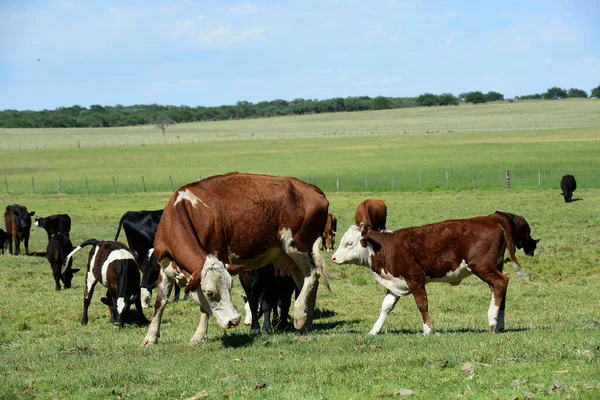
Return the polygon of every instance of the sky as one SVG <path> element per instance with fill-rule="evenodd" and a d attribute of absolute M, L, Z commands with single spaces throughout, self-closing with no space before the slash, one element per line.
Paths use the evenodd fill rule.
<path fill-rule="evenodd" d="M 121 0 L 91 1 L 57 0 L 0 0 L 0 109 L 37 110 L 71 106 L 148 104 L 206 106 L 300 98 L 322 100 L 336 97 L 371 96 L 413 97 L 425 93 L 462 93 L 475 90 L 500 92 L 507 98 L 546 91 L 549 87 L 576 88 L 589 92 L 600 84 L 600 0 L 470 0 L 436 1 L 368 0 L 264 1 Z"/>

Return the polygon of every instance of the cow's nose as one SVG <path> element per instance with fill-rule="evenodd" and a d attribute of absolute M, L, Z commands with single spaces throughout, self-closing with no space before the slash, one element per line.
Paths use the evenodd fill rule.
<path fill-rule="evenodd" d="M 331 255 L 333 256 L 331 258 L 332 262 L 336 263 L 336 259 L 335 255 Z"/>
<path fill-rule="evenodd" d="M 228 328 L 232 328 L 237 326 L 240 322 L 241 318 L 241 316 L 236 317 L 236 318 L 229 321 Z"/>

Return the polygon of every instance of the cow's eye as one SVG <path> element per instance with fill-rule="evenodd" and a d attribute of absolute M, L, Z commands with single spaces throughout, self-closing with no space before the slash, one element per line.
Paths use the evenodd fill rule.
<path fill-rule="evenodd" d="M 207 291 L 205 292 L 206 296 L 210 298 L 214 297 L 214 292 L 209 290 L 210 291 Z"/>
<path fill-rule="evenodd" d="M 352 241 L 348 241 L 346 244 L 346 247 L 348 247 L 352 246 L 353 242 Z"/>

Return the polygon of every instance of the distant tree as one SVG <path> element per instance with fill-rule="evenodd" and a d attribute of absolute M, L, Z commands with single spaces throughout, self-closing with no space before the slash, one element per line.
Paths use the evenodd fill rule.
<path fill-rule="evenodd" d="M 390 102 L 388 98 L 383 96 L 377 96 L 372 100 L 370 109 L 374 110 L 378 110 L 389 109 L 390 107 Z"/>
<path fill-rule="evenodd" d="M 600 98 L 600 85 L 597 87 L 592 89 L 591 92 L 591 96 L 596 98 Z"/>
<path fill-rule="evenodd" d="M 549 89 L 543 95 L 544 99 L 562 99 L 567 97 L 568 95 L 567 91 L 561 88 L 557 87 L 553 87 Z"/>
<path fill-rule="evenodd" d="M 430 93 L 422 93 L 417 99 L 417 105 L 429 107 L 434 106 L 439 104 L 439 101 L 438 96 L 435 95 Z"/>
<path fill-rule="evenodd" d="M 504 100 L 504 98 L 503 94 L 493 91 L 491 91 L 487 93 L 486 96 L 488 102 L 496 101 L 500 101 Z"/>
<path fill-rule="evenodd" d="M 175 124 L 176 123 L 169 118 L 164 117 L 162 118 L 157 119 L 155 123 L 157 128 L 162 130 L 162 136 L 165 136 L 165 132 L 168 127 Z"/>
<path fill-rule="evenodd" d="M 580 89 L 572 88 L 568 90 L 568 97 L 571 98 L 587 98 L 588 96 L 586 91 Z"/>
<path fill-rule="evenodd" d="M 457 97 L 450 93 L 443 93 L 438 96 L 438 101 L 440 106 L 458 105 L 459 101 Z"/>
<path fill-rule="evenodd" d="M 476 104 L 481 103 L 486 103 L 487 101 L 487 97 L 480 91 L 476 91 L 472 92 L 469 92 L 464 94 L 464 96 L 465 102 L 470 103 Z"/>

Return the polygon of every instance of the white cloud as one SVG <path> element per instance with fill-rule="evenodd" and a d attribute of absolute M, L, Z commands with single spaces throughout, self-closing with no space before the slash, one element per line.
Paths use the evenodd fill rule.
<path fill-rule="evenodd" d="M 575 41 L 574 32 L 576 31 L 566 21 L 559 19 L 555 19 L 542 27 L 541 37 L 542 41 L 547 43 L 560 42 L 568 42 L 570 43 Z"/>
<path fill-rule="evenodd" d="M 230 25 L 214 25 L 209 18 L 203 15 L 199 15 L 188 19 L 176 22 L 173 30 L 171 34 L 174 38 L 182 38 L 186 39 L 192 44 L 199 45 L 203 47 L 227 46 L 247 43 L 261 38 L 265 35 L 266 27 L 260 25 L 245 27 L 236 27 L 234 28 Z"/>
<path fill-rule="evenodd" d="M 228 8 L 228 11 L 233 14 L 242 15 L 244 16 L 258 13 L 258 9 L 252 4 L 248 2 L 245 2 L 241 4 L 236 6 L 232 6 Z"/>
<path fill-rule="evenodd" d="M 186 88 L 190 88 L 196 90 L 200 90 L 204 88 L 205 84 L 204 80 L 198 79 L 190 79 L 186 80 L 178 80 L 177 83 L 181 86 Z"/>

